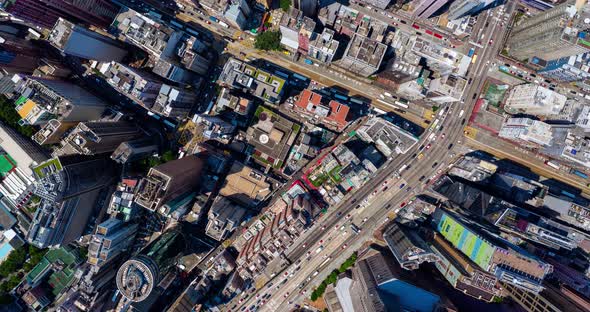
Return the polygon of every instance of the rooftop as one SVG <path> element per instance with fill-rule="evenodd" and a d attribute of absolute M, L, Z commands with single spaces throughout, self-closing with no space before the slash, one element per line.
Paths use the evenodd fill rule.
<path fill-rule="evenodd" d="M 379 67 L 387 50 L 387 46 L 377 41 L 356 33 L 355 33 L 350 42 L 345 53 L 345 57 L 350 57 L 357 60 L 359 62 L 367 64 L 375 68 Z"/>
<path fill-rule="evenodd" d="M 378 150 L 388 157 L 394 153 L 399 154 L 404 154 L 413 146 L 418 142 L 418 139 L 409 133 L 386 120 L 382 118 L 373 118 L 368 120 L 365 124 L 358 129 L 356 133 L 365 141 L 375 143 Z"/>
<path fill-rule="evenodd" d="M 245 206 L 252 206 L 265 199 L 271 192 L 271 184 L 267 182 L 266 176 L 263 173 L 253 169 L 239 162 L 235 161 L 232 166 L 228 175 L 227 176 L 225 181 L 219 192 L 220 195 L 227 197 Z"/>
<path fill-rule="evenodd" d="M 286 80 L 263 70 L 233 58 L 230 58 L 226 63 L 219 77 L 219 82 L 227 86 L 240 89 L 244 88 L 248 89 L 254 95 L 259 98 L 274 104 L 279 103 Z"/>
<path fill-rule="evenodd" d="M 301 126 L 283 117 L 276 112 L 263 106 L 259 106 L 255 113 L 255 116 L 250 127 L 248 128 L 247 133 L 248 143 L 254 146 L 254 158 L 262 163 L 269 164 L 276 167 L 282 167 L 283 163 L 301 128 Z"/>

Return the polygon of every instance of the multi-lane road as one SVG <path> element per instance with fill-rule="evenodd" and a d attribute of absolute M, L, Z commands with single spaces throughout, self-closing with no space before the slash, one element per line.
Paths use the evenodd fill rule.
<path fill-rule="evenodd" d="M 252 308 L 270 311 L 279 311 L 286 310 L 310 295 L 310 291 L 322 281 L 332 270 L 336 268 L 357 248 L 371 237 L 374 230 L 384 223 L 388 214 L 422 190 L 424 183 L 441 174 L 451 162 L 451 144 L 462 144 L 464 119 L 468 117 L 482 87 L 489 68 L 499 51 L 506 29 L 499 25 L 501 18 L 498 8 L 482 15 L 472 31 L 487 40 L 475 49 L 479 57 L 470 70 L 467 78 L 470 82 L 467 87 L 460 102 L 448 106 L 447 112 L 439 116 L 443 130 L 429 129 L 424 133 L 419 143 L 407 153 L 392 160 L 367 184 L 352 194 L 344 204 L 332 208 L 330 212 L 302 237 L 287 256 L 293 264 L 277 274 L 267 285 L 273 284 L 257 290 L 244 301 L 236 305 L 236 309 L 247 309 Z M 349 227 L 351 222 L 363 228 L 360 234 L 354 234 Z M 360 209 L 354 209 L 367 198 L 371 198 L 367 207 Z M 506 5 L 505 12 L 511 15 L 514 5 Z M 401 177 L 397 177 L 397 172 L 403 164 L 408 167 L 400 173 Z M 427 155 L 421 159 L 413 156 L 421 152 Z M 429 140 L 431 133 L 435 133 L 435 139 Z M 388 189 L 383 192 L 384 183 L 388 184 Z M 318 247 L 323 245 L 323 249 L 316 253 Z M 431 149 L 425 148 L 430 143 Z M 376 189 L 378 194 L 372 195 Z"/>

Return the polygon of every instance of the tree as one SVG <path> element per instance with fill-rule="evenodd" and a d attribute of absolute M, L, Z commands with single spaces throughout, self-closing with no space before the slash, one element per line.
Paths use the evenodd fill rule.
<path fill-rule="evenodd" d="M 280 0 L 280 8 L 285 12 L 287 12 L 289 8 L 291 5 L 291 0 Z"/>
<path fill-rule="evenodd" d="M 175 153 L 171 150 L 166 150 L 162 155 L 162 160 L 163 162 L 167 162 L 173 160 L 175 160 L 177 157 L 176 153 Z"/>
<path fill-rule="evenodd" d="M 35 128 L 28 126 L 20 126 L 17 122 L 21 119 L 15 108 L 14 104 L 9 101 L 6 97 L 0 95 L 0 121 L 4 122 L 8 126 L 14 129 L 18 132 L 27 137 L 29 137 L 33 135 L 35 131 Z"/>
<path fill-rule="evenodd" d="M 254 45 L 256 49 L 268 51 L 276 51 L 281 49 L 280 40 L 281 42 L 281 33 L 278 31 L 267 31 L 262 33 L 257 36 Z"/>

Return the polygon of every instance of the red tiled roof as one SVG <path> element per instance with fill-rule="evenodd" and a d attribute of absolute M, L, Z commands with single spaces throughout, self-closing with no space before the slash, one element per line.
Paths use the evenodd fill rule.
<path fill-rule="evenodd" d="M 340 126 L 338 127 L 343 127 L 347 124 L 347 120 L 350 108 L 347 105 L 341 104 L 333 100 L 329 102 L 330 110 L 330 114 L 325 118 L 335 122 Z"/>
<path fill-rule="evenodd" d="M 333 122 L 337 124 L 338 128 L 342 128 L 347 125 L 347 120 L 350 109 L 348 106 L 337 102 L 338 101 L 331 100 L 329 104 L 330 111 L 328 116 L 324 119 Z M 309 102 L 316 106 L 321 105 L 322 96 L 312 91 L 312 90 L 307 89 L 300 93 L 299 100 L 295 104 L 295 106 L 301 109 L 314 113 L 315 109 L 309 110 L 307 109 Z"/>
<path fill-rule="evenodd" d="M 318 104 L 319 106 L 322 98 L 322 96 L 308 89 L 306 89 L 301 93 L 299 99 L 295 104 L 297 106 L 301 108 L 306 110 L 308 105 L 310 102 L 317 106 Z"/>

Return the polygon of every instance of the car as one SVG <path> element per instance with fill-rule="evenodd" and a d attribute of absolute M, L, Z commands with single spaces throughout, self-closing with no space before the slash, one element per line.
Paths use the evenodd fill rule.
<path fill-rule="evenodd" d="M 287 292 L 284 294 L 284 298 L 287 298 L 289 296 L 289 292 Z"/>
<path fill-rule="evenodd" d="M 350 212 L 349 214 L 346 215 L 345 219 L 349 219 L 351 216 Z"/>
<path fill-rule="evenodd" d="M 320 240 L 319 243 L 319 245 L 322 245 L 324 241 L 322 240 Z"/>
<path fill-rule="evenodd" d="M 406 186 L 404 185 L 406 184 L 402 183 L 399 188 L 402 189 L 404 187 Z"/>
<path fill-rule="evenodd" d="M 288 272 L 284 272 L 284 276 L 288 276 L 290 274 Z"/>
<path fill-rule="evenodd" d="M 423 174 L 419 179 L 420 183 L 421 182 L 425 179 L 425 177 Z"/>
<path fill-rule="evenodd" d="M 416 153 L 412 155 L 412 158 L 415 158 L 417 155 L 417 153 Z"/>
<path fill-rule="evenodd" d="M 391 207 L 391 204 L 388 204 L 384 207 L 387 209 Z"/>
<path fill-rule="evenodd" d="M 357 200 L 355 197 L 354 199 L 350 202 L 354 204 Z"/>
<path fill-rule="evenodd" d="M 422 154 L 421 152 L 418 156 L 418 160 L 422 159 L 424 156 L 423 152 Z"/>
<path fill-rule="evenodd" d="M 431 144 L 428 144 L 426 147 L 427 150 L 431 148 Z"/>
<path fill-rule="evenodd" d="M 261 296 L 259 292 L 256 296 L 256 300 L 257 299 Z"/>
<path fill-rule="evenodd" d="M 382 186 L 386 186 L 387 185 L 389 181 L 387 180 L 385 180 L 382 184 Z"/>
<path fill-rule="evenodd" d="M 308 251 L 307 254 L 309 257 L 311 255 L 311 251 Z"/>
<path fill-rule="evenodd" d="M 307 244 L 305 242 L 302 246 L 302 248 L 306 248 Z"/>
<path fill-rule="evenodd" d="M 412 165 L 410 164 L 408 164 L 406 168 L 406 170 L 408 170 L 412 168 Z"/>
<path fill-rule="evenodd" d="M 462 125 L 464 125 L 466 121 L 466 119 L 462 119 L 461 124 Z"/>
<path fill-rule="evenodd" d="M 384 193 L 388 188 L 388 186 L 385 186 L 382 190 Z"/>
<path fill-rule="evenodd" d="M 340 210 L 337 214 L 337 216 L 341 216 L 342 214 L 342 213 Z"/>
<path fill-rule="evenodd" d="M 432 165 L 432 168 L 434 168 L 440 163 L 436 162 Z"/>
<path fill-rule="evenodd" d="M 403 208 L 406 204 L 406 202 L 402 202 L 400 205 L 400 208 Z"/>
<path fill-rule="evenodd" d="M 325 230 L 326 228 L 325 224 L 324 226 L 323 224 L 321 227 L 321 230 Z"/>
<path fill-rule="evenodd" d="M 448 149 L 450 150 L 454 145 L 452 142 L 450 145 L 449 143 Z"/>
<path fill-rule="evenodd" d="M 346 249 L 348 247 L 347 244 L 343 244 L 342 247 L 342 249 Z"/>
<path fill-rule="evenodd" d="M 445 133 L 442 133 L 441 138 L 444 139 L 446 135 Z"/>
<path fill-rule="evenodd" d="M 493 43 L 493 39 L 490 39 L 488 43 L 490 45 L 494 44 Z"/>
<path fill-rule="evenodd" d="M 242 297 L 239 301 L 240 304 L 244 302 L 245 299 L 243 298 Z"/>
<path fill-rule="evenodd" d="M 363 223 L 367 221 L 369 219 L 366 217 L 365 218 L 364 217 L 362 221 Z"/>

